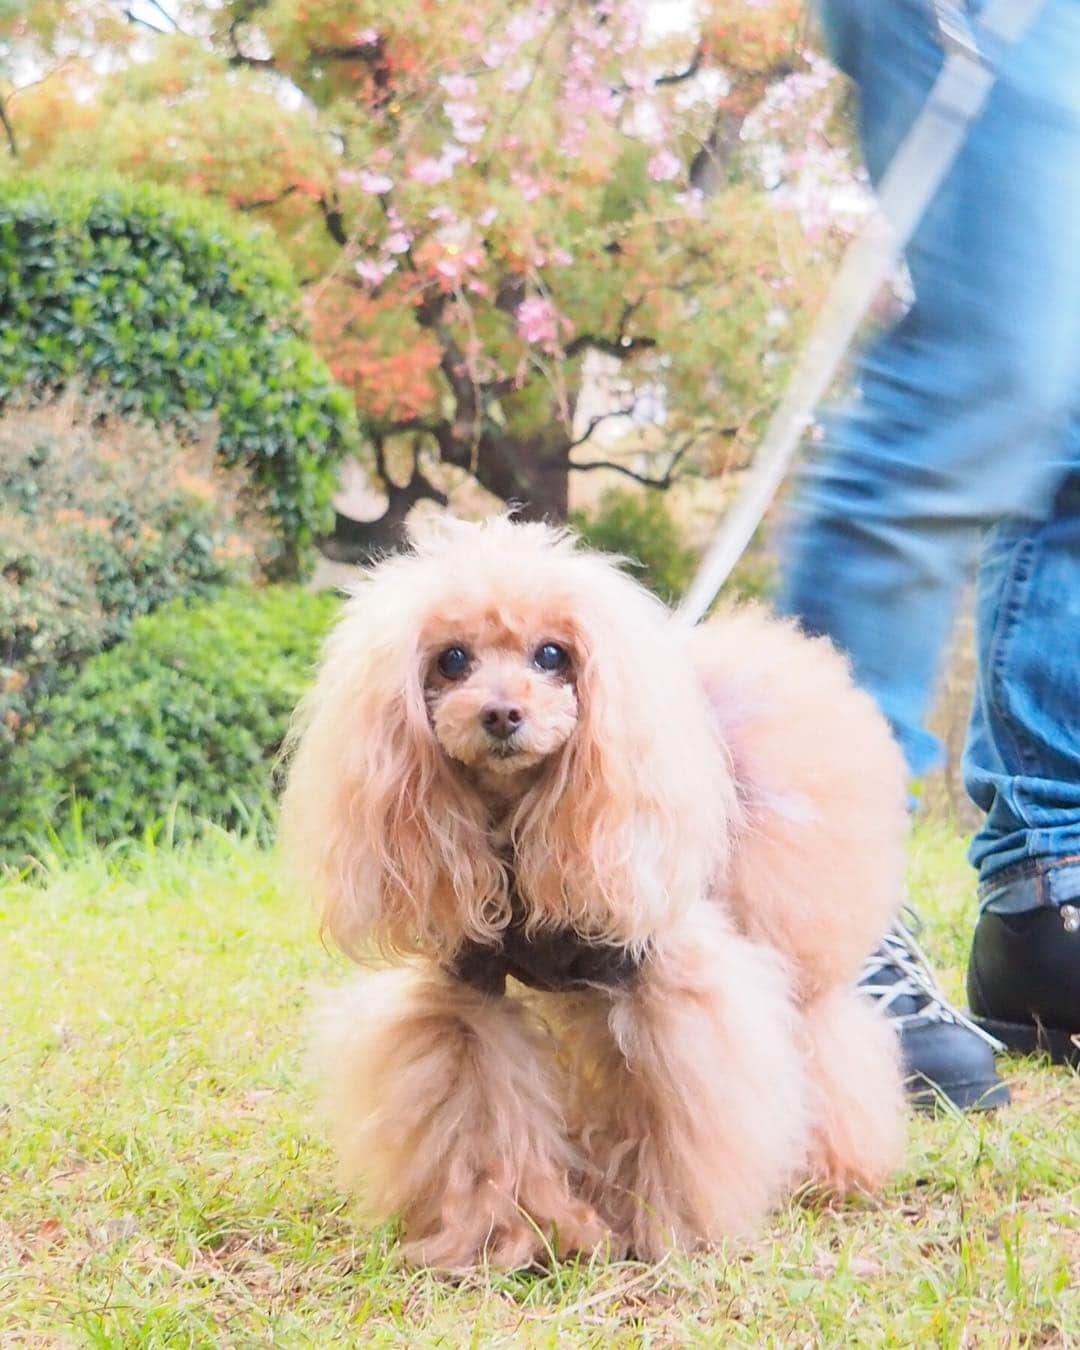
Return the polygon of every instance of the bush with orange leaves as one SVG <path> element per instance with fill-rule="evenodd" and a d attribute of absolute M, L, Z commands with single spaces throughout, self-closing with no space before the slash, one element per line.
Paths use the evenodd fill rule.
<path fill-rule="evenodd" d="M 257 500 L 242 469 L 221 470 L 212 432 L 197 441 L 182 439 L 167 429 L 114 415 L 95 400 L 73 393 L 49 404 L 9 404 L 0 417 L 0 765 L 8 751 L 35 731 L 33 706 L 40 697 L 72 676 L 88 657 L 125 636 L 134 618 L 180 596 L 205 596 L 251 575 L 266 535 Z"/>

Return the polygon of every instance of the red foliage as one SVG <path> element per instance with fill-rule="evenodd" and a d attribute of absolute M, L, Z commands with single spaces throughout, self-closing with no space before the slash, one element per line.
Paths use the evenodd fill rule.
<path fill-rule="evenodd" d="M 434 338 L 419 328 L 405 302 L 401 286 L 387 288 L 377 297 L 345 284 L 333 284 L 310 291 L 307 306 L 314 339 L 325 354 L 336 379 L 353 391 L 360 412 L 371 421 L 389 423 L 416 420 L 437 411 L 438 389 L 435 377 L 441 356 Z M 406 327 L 412 330 L 407 337 L 401 330 Z"/>

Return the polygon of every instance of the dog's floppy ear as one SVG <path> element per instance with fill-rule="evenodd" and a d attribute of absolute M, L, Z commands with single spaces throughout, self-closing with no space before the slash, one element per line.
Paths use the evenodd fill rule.
<path fill-rule="evenodd" d="M 357 956 L 372 942 L 386 949 L 441 955 L 453 950 L 471 916 L 461 912 L 458 896 L 468 896 L 479 913 L 504 886 L 500 868 L 477 844 L 478 823 L 471 819 L 467 804 L 457 801 L 428 724 L 416 624 L 399 575 L 418 565 L 415 559 L 399 559 L 380 568 L 358 589 L 326 647 L 316 683 L 297 711 L 286 752 L 291 761 L 282 807 L 283 840 L 290 869 L 304 889 L 314 891 L 321 905 L 323 929 L 345 951 Z"/>
<path fill-rule="evenodd" d="M 681 908 L 699 899 L 726 858 L 728 829 L 735 807 L 735 790 L 704 694 L 687 654 L 684 634 L 658 602 L 600 558 L 585 556 L 575 562 L 581 574 L 571 618 L 577 662 L 578 725 L 543 790 L 526 803 L 518 826 L 518 866 L 524 889 L 537 894 L 559 894 L 565 916 L 615 941 L 641 946 Z"/>

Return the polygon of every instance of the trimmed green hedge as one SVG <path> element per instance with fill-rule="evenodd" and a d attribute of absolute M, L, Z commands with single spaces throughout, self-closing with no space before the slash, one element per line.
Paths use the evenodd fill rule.
<path fill-rule="evenodd" d="M 42 705 L 42 730 L 10 757 L 8 781 L 0 792 L 0 858 L 17 863 L 50 828 L 63 836 L 72 818 L 71 802 L 80 801 L 82 836 L 101 843 L 139 834 L 180 806 L 188 817 L 208 819 L 228 828 L 244 824 L 270 802 L 272 769 L 292 711 L 311 677 L 320 646 L 339 609 L 336 597 L 278 585 L 262 591 L 235 588 L 209 603 L 173 603 L 134 623 L 130 638 L 91 659 L 74 682 Z"/>
<path fill-rule="evenodd" d="M 248 464 L 279 530 L 278 547 L 270 571 L 287 577 L 300 569 L 306 547 L 329 523 L 335 464 L 355 442 L 355 409 L 307 340 L 300 320 L 298 293 L 284 257 L 260 234 L 253 233 L 221 207 L 159 186 L 77 181 L 59 186 L 30 178 L 0 182 L 0 403 L 22 390 L 52 392 L 74 381 L 108 395 L 113 406 L 161 421 L 194 421 L 212 411 L 219 423 L 219 448 L 225 462 Z"/>

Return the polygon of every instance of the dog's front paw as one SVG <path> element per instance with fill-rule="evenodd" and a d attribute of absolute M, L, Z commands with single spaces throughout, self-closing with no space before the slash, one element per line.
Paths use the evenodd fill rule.
<path fill-rule="evenodd" d="M 543 1264 L 548 1254 L 544 1235 L 524 1216 L 509 1218 L 501 1212 L 491 1214 L 485 1234 L 479 1238 L 473 1223 L 448 1223 L 421 1238 L 407 1241 L 403 1248 L 403 1257 L 412 1266 L 459 1274 L 484 1263 L 500 1270 L 510 1271 Z"/>
<path fill-rule="evenodd" d="M 484 1264 L 506 1271 L 549 1265 L 552 1260 L 588 1254 L 611 1240 L 611 1234 L 595 1210 L 550 1177 L 537 1177 L 519 1188 L 518 1200 L 489 1179 L 479 1180 L 468 1194 L 443 1205 L 437 1228 L 406 1242 L 403 1255 L 411 1264 L 454 1272 Z"/>

